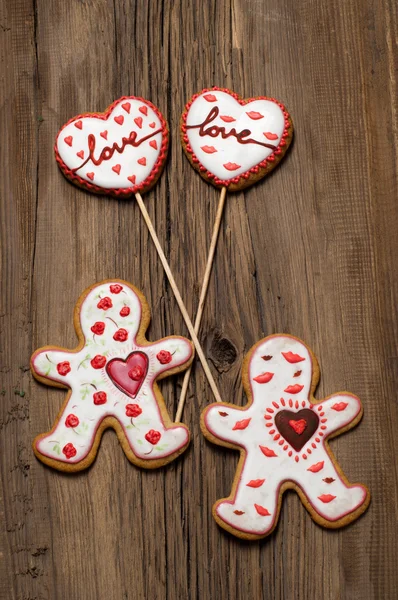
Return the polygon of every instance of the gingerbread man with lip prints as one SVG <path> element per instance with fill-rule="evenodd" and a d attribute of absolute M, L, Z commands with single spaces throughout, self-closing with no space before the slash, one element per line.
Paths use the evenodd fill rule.
<path fill-rule="evenodd" d="M 313 353 L 297 338 L 286 335 L 272 335 L 260 341 L 248 352 L 243 367 L 243 383 L 249 402 L 244 409 L 227 403 L 212 404 L 202 413 L 201 425 L 204 435 L 213 443 L 240 450 L 241 456 L 231 494 L 228 498 L 217 501 L 213 508 L 213 515 L 219 525 L 237 536 L 248 539 L 257 539 L 270 534 L 277 524 L 283 492 L 289 488 L 295 489 L 314 520 L 321 525 L 332 528 L 340 527 L 352 521 L 365 511 L 370 501 L 368 489 L 363 484 L 349 484 L 330 450 L 327 440 L 355 426 L 362 417 L 361 400 L 345 391 L 328 397 L 321 401 L 315 401 L 313 394 L 319 379 L 319 367 Z"/>
<path fill-rule="evenodd" d="M 94 460 L 102 433 L 108 427 L 115 429 L 124 451 L 130 461 L 142 467 L 153 468 L 166 464 L 184 451 L 189 441 L 189 432 L 185 425 L 171 423 L 156 380 L 186 369 L 192 361 L 193 351 L 191 343 L 183 337 L 171 336 L 155 342 L 146 341 L 144 335 L 150 321 L 150 313 L 145 297 L 133 286 L 120 279 L 96 284 L 84 292 L 76 305 L 74 323 L 80 342 L 78 349 L 68 350 L 51 346 L 36 350 L 31 359 L 32 374 L 40 381 L 53 386 L 71 388 L 52 430 L 37 437 L 33 443 L 34 452 L 41 461 L 60 470 L 77 471 L 88 467 Z"/>

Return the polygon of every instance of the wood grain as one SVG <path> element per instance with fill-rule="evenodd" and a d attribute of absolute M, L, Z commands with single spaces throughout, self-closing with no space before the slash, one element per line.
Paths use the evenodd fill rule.
<path fill-rule="evenodd" d="M 0 598 L 7 600 L 243 599 L 247 598 L 393 600 L 397 597 L 398 512 L 397 495 L 398 282 L 397 52 L 397 4 L 392 0 L 277 0 L 174 0 L 84 0 L 1 0 L 0 7 L 1 104 L 0 291 Z M 366 482 L 373 496 L 369 511 L 353 525 L 336 533 L 316 527 L 293 492 L 284 497 L 280 523 L 272 537 L 260 543 L 243 543 L 218 529 L 210 514 L 214 500 L 228 494 L 239 455 L 208 444 L 199 432 L 199 412 L 213 398 L 197 361 L 183 416 L 194 438 L 187 453 L 163 471 L 143 472 L 128 464 L 112 431 L 105 434 L 96 462 L 88 472 L 68 477 L 46 468 L 35 459 L 29 445 L 36 434 L 48 430 L 63 401 L 64 392 L 38 385 L 27 369 L 32 351 L 43 344 L 75 346 L 72 318 L 74 304 L 85 286 L 111 276 L 130 280 L 146 294 L 153 313 L 148 339 L 187 331 L 135 202 L 94 197 L 70 185 L 58 170 L 51 151 L 58 128 L 75 113 L 102 110 L 122 94 L 139 94 L 153 101 L 168 118 L 172 139 L 168 168 L 145 201 L 190 314 L 195 314 L 219 193 L 200 179 L 182 154 L 177 125 L 185 102 L 194 92 L 212 84 L 229 87 L 245 97 L 268 94 L 284 101 L 294 119 L 296 138 L 287 158 L 273 174 L 251 189 L 228 197 L 201 329 L 201 340 L 224 400 L 243 403 L 240 369 L 244 353 L 265 334 L 285 331 L 303 338 L 319 357 L 322 377 L 317 397 L 347 388 L 361 397 L 366 414 L 358 428 L 330 444 L 350 480 Z M 182 377 L 161 383 L 171 414 L 175 413 Z"/>

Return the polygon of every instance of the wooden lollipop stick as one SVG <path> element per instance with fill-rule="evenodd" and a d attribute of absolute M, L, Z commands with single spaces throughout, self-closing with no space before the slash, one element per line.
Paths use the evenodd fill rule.
<path fill-rule="evenodd" d="M 163 251 L 147 210 L 140 194 L 136 192 L 135 196 L 140 209 L 156 248 L 164 269 L 173 291 L 183 317 L 195 347 L 208 381 L 217 402 L 221 402 L 221 398 L 207 362 L 191 321 L 184 304 L 168 263 Z"/>
<path fill-rule="evenodd" d="M 217 210 L 216 219 L 214 224 L 210 247 L 203 281 L 200 296 L 194 327 L 195 333 L 198 334 L 199 332 L 202 316 L 210 278 L 217 241 L 225 203 L 227 187 L 222 187 Z M 185 373 L 180 398 L 175 419 L 176 423 L 180 421 L 182 414 L 188 389 L 189 382 L 192 369 L 192 364 Z"/>

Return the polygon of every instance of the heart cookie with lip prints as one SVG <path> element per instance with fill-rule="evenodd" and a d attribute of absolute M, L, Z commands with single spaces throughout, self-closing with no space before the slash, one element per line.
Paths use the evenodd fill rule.
<path fill-rule="evenodd" d="M 163 169 L 167 155 L 168 145 L 168 134 L 167 123 L 158 109 L 150 102 L 141 98 L 131 96 L 118 99 L 103 113 L 88 113 L 76 116 L 67 122 L 58 133 L 55 145 L 55 154 L 57 162 L 63 173 L 71 182 L 92 192 L 117 196 L 127 196 L 150 189 L 156 182 Z"/>
<path fill-rule="evenodd" d="M 181 139 L 184 150 L 193 167 L 197 170 L 203 178 L 217 187 L 227 187 L 229 191 L 236 191 L 251 185 L 266 175 L 281 161 L 291 142 L 293 134 L 293 126 L 291 118 L 284 105 L 272 98 L 261 97 L 246 99 L 242 99 L 235 93 L 226 89 L 215 88 L 204 90 L 198 94 L 194 95 L 187 105 L 181 120 Z"/>

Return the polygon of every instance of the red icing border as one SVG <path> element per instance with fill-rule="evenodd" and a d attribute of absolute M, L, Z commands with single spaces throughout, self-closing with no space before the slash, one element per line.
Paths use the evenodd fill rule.
<path fill-rule="evenodd" d="M 282 148 L 286 145 L 285 138 L 291 135 L 292 124 L 290 115 L 283 104 L 274 98 L 262 96 L 248 98 L 244 99 L 234 92 L 226 88 L 214 87 L 210 88 L 204 88 L 201 92 L 194 94 L 190 100 L 186 105 L 182 117 L 182 121 L 181 128 L 186 151 L 192 156 L 192 162 L 200 165 L 200 171 L 205 172 L 207 177 L 214 182 L 215 185 L 227 187 L 232 184 L 239 184 L 241 179 L 247 180 L 253 174 L 257 174 L 261 168 L 266 168 L 268 164 L 275 161 L 275 155 L 279 155 L 283 152 Z M 205 168 L 193 151 L 189 143 L 187 132 L 186 123 L 188 112 L 193 102 L 204 93 L 212 90 L 224 92 L 231 96 L 243 106 L 255 100 L 265 100 L 273 102 L 280 107 L 284 115 L 285 125 L 281 140 L 276 149 L 265 159 L 247 171 L 236 177 L 226 180 L 222 180 L 217 177 L 210 171 Z"/>
<path fill-rule="evenodd" d="M 112 195 L 118 197 L 128 197 L 138 192 L 144 192 L 152 186 L 162 170 L 167 157 L 169 142 L 169 134 L 166 120 L 158 108 L 149 101 L 140 97 L 130 96 L 123 96 L 111 104 L 104 112 L 98 113 L 83 113 L 71 118 L 62 126 L 57 135 L 54 147 L 55 157 L 59 167 L 68 180 L 91 192 L 104 195 Z M 74 173 L 64 162 L 61 158 L 58 151 L 58 139 L 64 128 L 77 120 L 87 117 L 97 118 L 106 121 L 115 107 L 120 103 L 127 100 L 137 100 L 145 104 L 151 108 L 160 120 L 162 128 L 162 143 L 159 155 L 154 167 L 148 177 L 141 184 L 128 188 L 104 188 L 88 182 L 84 179 Z"/>

